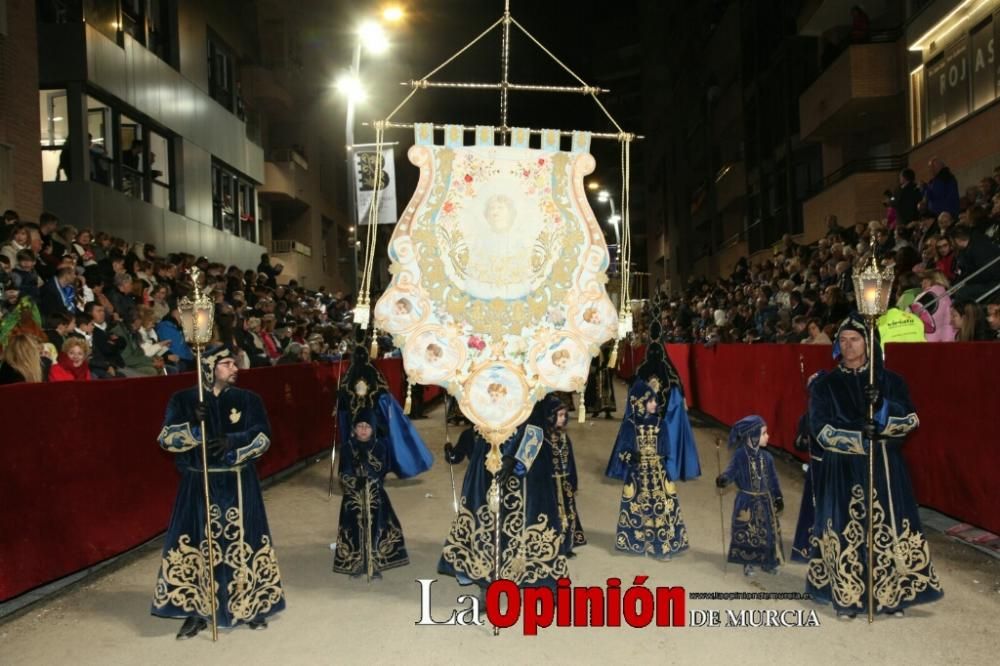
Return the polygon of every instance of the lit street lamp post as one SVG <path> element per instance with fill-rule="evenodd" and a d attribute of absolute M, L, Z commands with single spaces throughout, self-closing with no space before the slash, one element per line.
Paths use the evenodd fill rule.
<path fill-rule="evenodd" d="M 351 229 L 357 229 L 358 221 L 354 163 L 353 158 L 355 105 L 359 90 L 347 91 L 347 104 L 345 116 L 345 141 L 347 193 Z M 352 269 L 354 288 L 354 298 L 357 298 L 359 287 L 358 264 L 358 232 L 356 231 L 350 235 L 352 249 Z M 350 80 L 360 82 L 360 66 L 362 43 L 359 34 L 354 48 L 351 68 L 349 74 Z"/>
<path fill-rule="evenodd" d="M 366 95 L 360 79 L 361 56 L 363 47 L 373 54 L 385 53 L 389 46 L 387 37 L 379 22 L 369 20 L 362 23 L 357 31 L 350 70 L 338 79 L 337 87 L 347 98 L 345 117 L 345 146 L 346 180 L 350 227 L 356 230 L 352 235 L 352 264 L 355 299 L 361 286 L 358 271 L 359 223 L 357 205 L 356 176 L 354 166 L 354 153 L 355 141 L 354 132 L 356 103 L 365 99 Z M 382 19 L 391 24 L 403 20 L 404 12 L 400 7 L 392 6 L 382 11 Z"/>
<path fill-rule="evenodd" d="M 612 224 L 615 233 L 616 249 L 616 263 L 618 267 L 617 273 L 621 272 L 621 242 L 620 237 L 619 224 L 621 217 L 616 211 L 613 198 L 607 190 L 601 190 L 597 197 L 599 202 L 608 203 L 611 211 L 611 215 L 607 222 Z"/>

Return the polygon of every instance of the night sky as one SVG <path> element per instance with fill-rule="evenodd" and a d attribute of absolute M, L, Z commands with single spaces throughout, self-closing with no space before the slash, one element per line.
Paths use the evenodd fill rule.
<path fill-rule="evenodd" d="M 356 142 L 370 141 L 374 135 L 360 123 L 383 117 L 410 92 L 398 82 L 422 77 L 483 31 L 503 14 L 503 0 L 431 0 L 405 3 L 407 14 L 405 26 L 391 30 L 393 49 L 384 56 L 363 55 L 362 76 L 371 97 L 359 110 Z M 635 0 L 620 2 L 511 0 L 511 15 L 585 81 L 595 85 L 593 61 L 595 52 L 611 44 L 635 42 L 635 37 L 611 26 L 634 25 Z M 611 123 L 602 117 L 590 97 L 565 94 L 514 92 L 510 94 L 509 125 L 570 130 L 614 131 Z M 398 121 L 499 125 L 499 91 L 421 90 L 393 119 Z M 575 81 L 513 25 L 511 29 L 510 81 L 520 83 L 575 85 Z M 473 47 L 430 79 L 440 81 L 499 82 L 501 31 L 499 26 Z M 346 69 L 350 56 L 350 27 L 357 23 L 357 3 L 342 3 L 334 17 L 340 29 L 333 31 L 340 48 L 322 48 L 332 67 Z M 404 151 L 412 142 L 412 133 L 396 129 L 386 133 L 386 140 L 400 141 L 402 151 L 397 159 L 399 198 L 407 200 L 416 180 L 416 170 L 408 166 Z M 613 142 L 595 142 L 594 149 L 602 173 L 607 166 L 617 171 L 617 149 Z"/>

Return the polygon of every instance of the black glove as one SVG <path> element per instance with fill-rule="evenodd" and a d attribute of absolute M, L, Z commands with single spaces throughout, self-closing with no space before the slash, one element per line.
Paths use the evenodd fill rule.
<path fill-rule="evenodd" d="M 444 446 L 444 454 L 446 462 L 452 465 L 456 464 L 461 461 L 463 456 L 455 450 L 454 446 L 450 442 L 446 442 Z"/>
<path fill-rule="evenodd" d="M 882 398 L 878 386 L 874 385 L 866 385 L 863 389 L 863 393 L 867 401 L 877 409 L 881 406 Z"/>
<path fill-rule="evenodd" d="M 725 488 L 730 481 L 721 475 L 716 478 L 715 483 L 716 487 L 722 489 L 720 488 Z"/>
<path fill-rule="evenodd" d="M 784 508 L 783 498 L 779 497 L 774 499 L 774 502 L 776 513 L 782 513 Z"/>
<path fill-rule="evenodd" d="M 873 420 L 866 420 L 865 424 L 862 431 L 864 436 L 867 440 L 871 441 L 875 440 L 878 434 L 878 424 Z"/>
<path fill-rule="evenodd" d="M 514 467 L 517 461 L 514 457 L 507 455 L 509 456 L 504 456 L 502 466 L 497 475 L 498 483 L 503 484 L 508 480 L 513 473 Z"/>
<path fill-rule="evenodd" d="M 194 413 L 196 420 L 200 423 L 205 421 L 206 415 L 206 406 L 204 402 L 199 402 L 194 409 Z"/>
<path fill-rule="evenodd" d="M 220 459 L 233 448 L 228 437 L 221 436 L 208 440 L 207 446 L 210 456 Z"/>

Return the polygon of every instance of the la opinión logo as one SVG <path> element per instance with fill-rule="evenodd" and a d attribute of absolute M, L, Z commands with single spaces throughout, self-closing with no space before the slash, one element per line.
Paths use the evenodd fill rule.
<path fill-rule="evenodd" d="M 569 578 L 559 578 L 555 590 L 548 587 L 519 587 L 513 581 L 502 579 L 492 582 L 487 589 L 485 613 L 490 623 L 498 628 L 509 628 L 523 618 L 522 628 L 524 635 L 537 635 L 538 628 L 556 627 L 620 627 L 623 623 L 634 628 L 643 628 L 655 623 L 657 627 L 685 627 L 686 591 L 684 587 L 645 587 L 648 576 L 634 576 L 632 586 L 622 591 L 621 578 L 608 578 L 604 587 L 598 586 L 573 587 Z M 416 625 L 435 625 L 482 626 L 479 598 L 472 595 L 459 595 L 455 602 L 463 608 L 452 610 L 447 620 L 437 621 L 432 616 L 432 587 L 437 579 L 415 579 L 421 590 L 421 615 Z"/>

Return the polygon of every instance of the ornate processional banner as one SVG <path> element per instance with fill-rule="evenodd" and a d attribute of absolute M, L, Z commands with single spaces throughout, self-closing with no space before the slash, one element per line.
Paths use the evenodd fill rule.
<path fill-rule="evenodd" d="M 617 331 L 618 315 L 605 290 L 609 257 L 602 231 L 587 201 L 583 181 L 596 165 L 589 152 L 590 134 L 574 133 L 570 152 L 560 150 L 558 131 L 543 132 L 541 149 L 528 148 L 529 131 L 513 128 L 511 146 L 493 146 L 494 127 L 477 128 L 475 146 L 463 146 L 463 128 L 446 126 L 444 145 L 434 145 L 431 125 L 416 126 L 416 144 L 408 151 L 409 160 L 420 169 L 419 183 L 396 228 L 389 249 L 393 280 L 373 310 L 377 327 L 392 334 L 411 382 L 442 385 L 457 398 L 464 414 L 480 428 L 495 435 L 509 433 L 529 415 L 534 403 L 550 391 L 583 391 L 591 358 Z"/>

